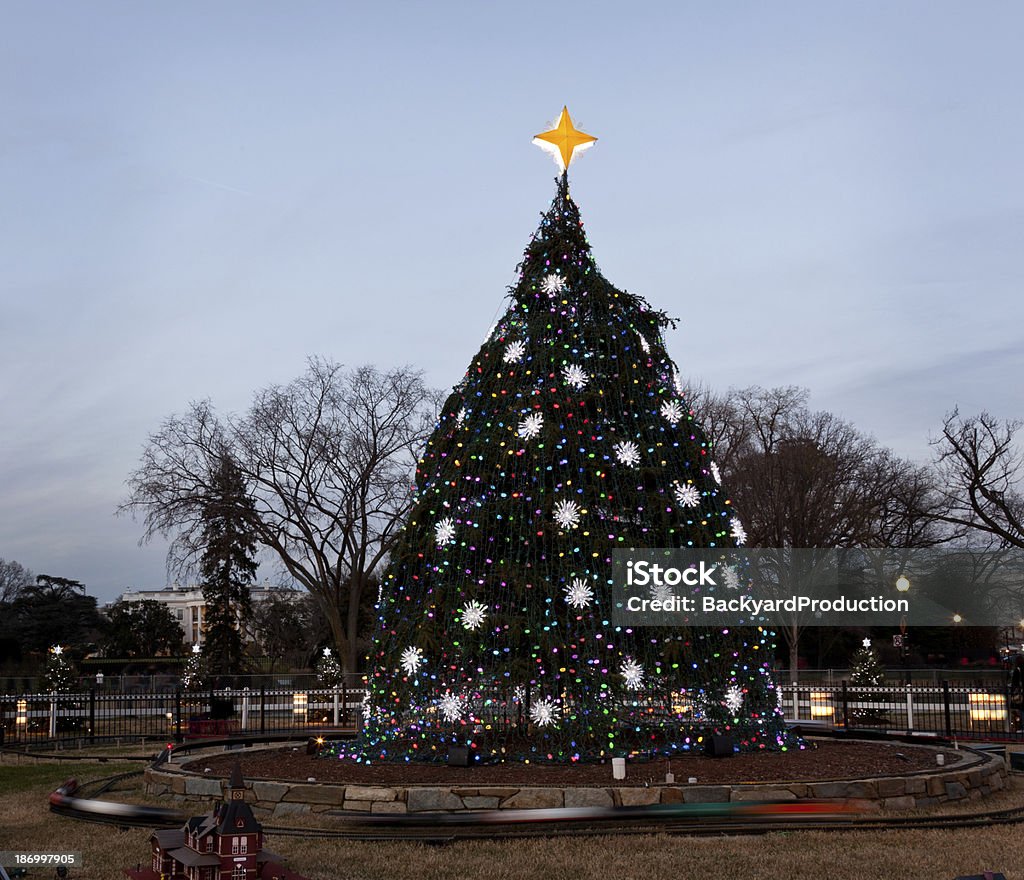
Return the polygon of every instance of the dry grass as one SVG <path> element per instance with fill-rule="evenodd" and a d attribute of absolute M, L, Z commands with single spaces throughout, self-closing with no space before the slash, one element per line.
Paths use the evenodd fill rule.
<path fill-rule="evenodd" d="M 1011 880 L 1024 879 L 1024 832 L 1020 827 L 1006 826 L 986 829 L 847 833 L 778 833 L 762 837 L 706 838 L 675 838 L 660 836 L 582 838 L 470 843 L 436 846 L 393 843 L 344 843 L 276 838 L 270 845 L 313 880 L 447 880 L 454 877 L 493 880 L 543 880 L 554 877 L 576 880 L 609 880 L 661 876 L 694 877 L 717 876 L 772 880 L 782 876 L 798 880 L 827 877 L 831 880 L 898 877 L 902 880 L 943 880 L 988 869 L 1003 870 Z M 48 764 L 36 766 L 0 766 L 0 849 L 83 851 L 86 867 L 71 871 L 73 880 L 121 880 L 121 867 L 147 860 L 149 832 L 78 823 L 48 813 L 47 794 L 72 772 L 84 781 L 134 769 L 121 764 L 81 764 L 71 768 Z M 983 803 L 985 807 L 1006 808 L 1024 802 L 1024 785 Z M 115 797 L 134 800 L 137 793 L 125 790 Z M 970 812 L 984 808 L 977 801 L 966 807 Z"/>

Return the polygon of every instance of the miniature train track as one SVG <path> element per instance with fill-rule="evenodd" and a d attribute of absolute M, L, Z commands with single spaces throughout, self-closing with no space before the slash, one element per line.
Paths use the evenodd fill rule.
<path fill-rule="evenodd" d="M 273 836 L 326 840 L 414 842 L 440 844 L 474 840 L 499 840 L 562 836 L 571 837 L 663 834 L 674 836 L 713 836 L 763 834 L 781 831 L 864 831 L 973 828 L 1024 823 L 1024 806 L 967 814 L 878 819 L 877 815 L 864 816 L 837 802 L 791 802 L 657 805 L 649 807 L 603 808 L 559 808 L 543 810 L 490 811 L 424 816 L 336 816 L 341 827 L 305 828 L 265 825 L 264 832 Z M 140 774 L 139 770 L 79 784 L 70 779 L 50 795 L 50 811 L 68 818 L 123 827 L 177 827 L 189 817 L 179 810 L 143 805 L 118 803 L 96 798 L 123 780 Z"/>

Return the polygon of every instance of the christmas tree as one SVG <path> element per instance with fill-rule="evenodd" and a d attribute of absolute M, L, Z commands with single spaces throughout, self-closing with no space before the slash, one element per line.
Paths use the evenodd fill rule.
<path fill-rule="evenodd" d="M 883 685 L 885 681 L 885 670 L 880 661 L 877 654 L 871 645 L 870 639 L 864 639 L 862 647 L 857 650 L 851 658 L 850 675 L 851 683 L 860 686 L 878 687 Z"/>
<path fill-rule="evenodd" d="M 595 262 L 563 171 L 554 200 L 527 248 L 508 305 L 444 406 L 417 469 L 417 500 L 394 550 L 378 604 L 379 624 L 371 654 L 361 760 L 445 760 L 450 744 L 468 745 L 480 760 L 576 761 L 630 754 L 669 754 L 703 747 L 703 738 L 712 732 L 733 735 L 743 748 L 780 748 L 787 742 L 771 673 L 773 634 L 764 630 L 623 629 L 612 625 L 612 550 L 633 547 L 735 547 L 745 539 L 741 523 L 730 507 L 704 435 L 682 395 L 679 375 L 665 348 L 666 315 L 605 280 Z M 565 110 L 556 129 L 537 137 L 557 146 L 566 169 L 576 147 L 594 139 L 575 129 Z"/>
<path fill-rule="evenodd" d="M 204 687 L 209 674 L 208 667 L 202 648 L 199 644 L 194 644 L 186 662 L 181 679 L 182 687 L 187 691 L 199 690 Z"/>
<path fill-rule="evenodd" d="M 50 648 L 46 666 L 43 672 L 42 680 L 43 690 L 48 693 L 65 693 L 71 691 L 77 683 L 77 673 L 61 645 L 55 645 Z"/>
<path fill-rule="evenodd" d="M 319 682 L 326 687 L 334 687 L 340 684 L 343 679 L 343 671 L 341 665 L 329 647 L 324 647 L 318 659 L 316 671 Z"/>

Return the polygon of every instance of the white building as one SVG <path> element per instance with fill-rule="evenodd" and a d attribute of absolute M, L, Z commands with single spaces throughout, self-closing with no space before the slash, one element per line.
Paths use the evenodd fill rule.
<path fill-rule="evenodd" d="M 167 606 L 183 630 L 183 640 L 186 645 L 202 644 L 204 640 L 205 604 L 201 587 L 194 585 L 182 585 L 174 584 L 158 590 L 129 590 L 120 595 L 117 601 L 133 603 L 149 600 L 157 601 Z M 265 582 L 250 589 L 251 600 L 254 606 L 273 597 L 298 598 L 305 594 L 301 592 L 273 586 Z"/>

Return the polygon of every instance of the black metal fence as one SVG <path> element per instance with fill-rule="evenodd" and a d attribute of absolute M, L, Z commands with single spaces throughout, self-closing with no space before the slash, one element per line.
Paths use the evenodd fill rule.
<path fill-rule="evenodd" d="M 1005 688 L 967 686 L 946 681 L 936 686 L 897 686 L 865 687 L 844 682 L 834 685 L 786 685 L 782 687 L 783 699 L 782 706 L 788 720 L 812 722 L 834 728 L 926 733 L 965 739 L 1024 739 L 1018 708 L 1010 704 Z"/>
<path fill-rule="evenodd" d="M 94 688 L 78 693 L 0 695 L 0 745 L 27 745 L 50 742 L 78 747 L 99 743 L 157 740 L 168 742 L 246 734 L 293 733 L 355 729 L 362 710 L 364 690 L 343 685 L 333 688 L 246 688 L 186 692 L 179 689 L 160 693 L 111 692 Z"/>
<path fill-rule="evenodd" d="M 335 688 L 297 685 L 210 689 L 198 693 L 174 689 L 156 693 L 91 688 L 80 692 L 56 694 L 28 693 L 0 695 L 0 745 L 28 745 L 53 742 L 66 747 L 149 739 L 167 742 L 234 735 L 354 730 L 361 715 L 364 690 L 357 676 Z M 836 685 L 808 684 L 783 684 L 781 706 L 787 720 L 841 729 L 925 733 L 965 739 L 1024 740 L 1018 706 L 1009 703 L 1005 689 L 944 682 L 937 686 L 856 686 L 844 681 Z"/>

